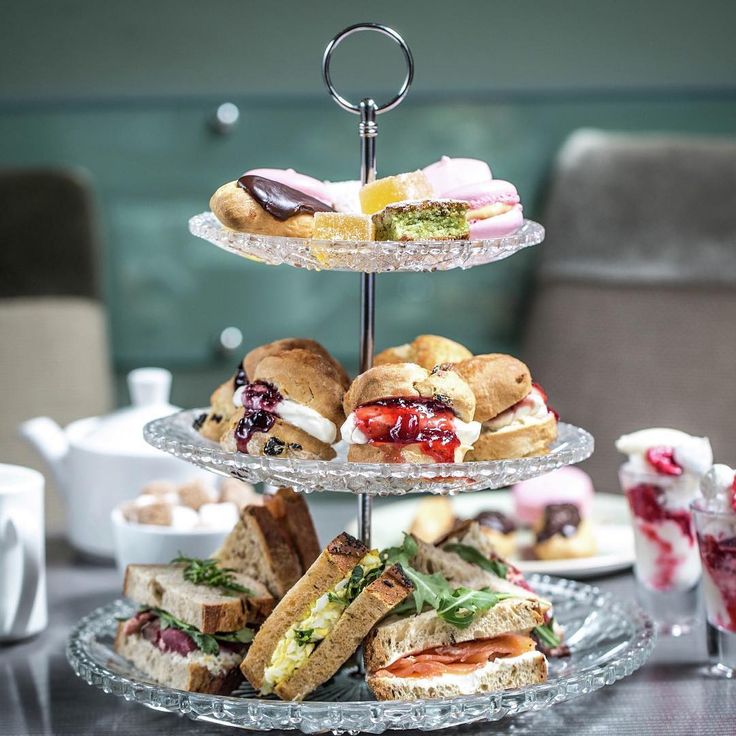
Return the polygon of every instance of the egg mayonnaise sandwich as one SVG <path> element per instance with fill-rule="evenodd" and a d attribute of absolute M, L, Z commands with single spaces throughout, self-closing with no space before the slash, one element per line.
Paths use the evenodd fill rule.
<path fill-rule="evenodd" d="M 404 574 L 400 565 L 385 566 L 377 550 L 370 550 L 363 543 L 346 533 L 341 533 L 326 547 L 300 580 L 284 596 L 257 633 L 241 666 L 241 670 L 250 683 L 263 694 L 274 693 L 284 700 L 300 700 L 330 678 L 355 651 L 371 629 L 376 624 L 412 592 L 412 583 Z"/>

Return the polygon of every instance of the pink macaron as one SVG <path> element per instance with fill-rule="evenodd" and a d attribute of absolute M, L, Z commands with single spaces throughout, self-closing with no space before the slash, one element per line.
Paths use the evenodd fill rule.
<path fill-rule="evenodd" d="M 300 173 L 292 169 L 257 168 L 248 171 L 243 175 L 253 175 L 281 183 L 315 198 L 329 205 L 332 205 L 332 198 L 326 185 L 321 181 L 309 176 Z"/>
<path fill-rule="evenodd" d="M 492 177 L 490 168 L 486 162 L 477 159 L 461 158 L 451 158 L 443 155 L 440 160 L 424 168 L 423 172 L 430 182 L 436 197 L 447 197 L 450 190 L 477 182 L 491 181 Z"/>
<path fill-rule="evenodd" d="M 594 490 L 592 482 L 588 474 L 576 467 L 563 467 L 545 475 L 518 483 L 512 487 L 512 491 L 516 519 L 521 523 L 532 526 L 542 517 L 545 507 L 550 504 L 569 503 L 577 506 L 583 518 L 587 518 L 590 514 L 593 500 Z"/>
<path fill-rule="evenodd" d="M 470 234 L 470 239 L 487 239 L 503 237 L 516 231 L 523 223 L 523 212 L 518 193 L 515 186 L 509 182 L 502 180 L 492 180 L 488 181 L 472 183 L 448 191 L 446 197 L 467 202 L 469 206 Z M 504 205 L 511 207 L 508 211 L 489 217 L 473 219 L 473 211 L 495 204 Z"/>

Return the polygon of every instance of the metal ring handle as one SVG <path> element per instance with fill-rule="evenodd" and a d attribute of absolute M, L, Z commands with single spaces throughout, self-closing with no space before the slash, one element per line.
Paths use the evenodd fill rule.
<path fill-rule="evenodd" d="M 330 94 L 335 101 L 342 109 L 360 115 L 360 105 L 352 103 L 338 93 L 333 84 L 330 72 L 330 66 L 332 54 L 339 44 L 349 36 L 362 31 L 376 31 L 392 39 L 398 44 L 402 51 L 407 64 L 407 71 L 406 76 L 397 95 L 388 102 L 376 108 L 376 113 L 383 113 L 396 107 L 405 97 L 413 80 L 414 70 L 414 63 L 412 54 L 410 49 L 402 37 L 392 28 L 376 23 L 361 23 L 350 26 L 339 33 L 330 41 L 325 50 L 323 57 L 322 68 L 323 78 Z"/>

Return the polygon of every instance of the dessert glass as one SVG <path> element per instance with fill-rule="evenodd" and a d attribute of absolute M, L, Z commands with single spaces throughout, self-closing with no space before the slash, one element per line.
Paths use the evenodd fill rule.
<path fill-rule="evenodd" d="M 642 605 L 651 612 L 657 623 L 659 635 L 679 636 L 689 632 L 697 619 L 698 601 L 697 587 L 701 576 L 701 567 L 696 536 L 689 505 L 698 493 L 698 479 L 689 474 L 671 476 L 643 471 L 627 463 L 620 468 L 619 477 L 631 511 L 636 553 L 634 569 L 637 581 L 637 595 Z"/>
<path fill-rule="evenodd" d="M 699 545 L 703 571 L 703 587 L 707 624 L 708 653 L 711 661 L 708 671 L 712 675 L 731 678 L 736 677 L 736 511 L 709 510 L 707 501 L 698 498 L 691 505 Z"/>

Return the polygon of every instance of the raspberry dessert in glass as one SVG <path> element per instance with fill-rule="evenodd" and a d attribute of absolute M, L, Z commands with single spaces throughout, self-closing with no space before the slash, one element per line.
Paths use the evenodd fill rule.
<path fill-rule="evenodd" d="M 708 642 L 711 665 L 709 669 L 711 674 L 727 677 L 736 677 L 736 472 L 726 465 L 716 464 L 703 477 L 700 488 L 703 496 L 692 502 L 691 507 L 696 529 L 703 569 L 703 589 L 708 628 Z"/>
<path fill-rule="evenodd" d="M 698 600 L 696 589 L 701 576 L 701 567 L 696 536 L 689 505 L 698 494 L 700 479 L 712 464 L 712 451 L 708 439 L 694 437 L 674 429 L 652 428 L 622 436 L 616 443 L 616 448 L 628 457 L 628 461 L 620 467 L 619 476 L 622 488 L 629 502 L 636 547 L 635 571 L 640 601 L 651 611 L 657 621 L 659 634 L 678 636 L 688 632 L 696 618 Z"/>

